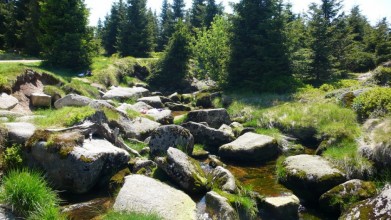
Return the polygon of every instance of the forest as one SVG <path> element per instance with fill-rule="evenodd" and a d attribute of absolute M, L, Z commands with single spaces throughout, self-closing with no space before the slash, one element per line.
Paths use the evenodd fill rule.
<path fill-rule="evenodd" d="M 387 17 L 370 22 L 358 4 L 347 10 L 343 0 L 323 0 L 311 4 L 301 13 L 293 12 L 294 1 L 280 0 L 242 0 L 230 4 L 231 12 L 218 0 L 192 0 L 191 7 L 186 7 L 185 0 L 163 0 L 159 14 L 148 7 L 147 0 L 114 0 L 108 13 L 95 24 L 89 24 L 90 11 L 83 0 L 0 0 L 0 219 L 63 220 L 130 220 L 217 220 L 303 219 L 307 220 L 350 219 L 389 219 L 391 212 L 391 27 Z"/>

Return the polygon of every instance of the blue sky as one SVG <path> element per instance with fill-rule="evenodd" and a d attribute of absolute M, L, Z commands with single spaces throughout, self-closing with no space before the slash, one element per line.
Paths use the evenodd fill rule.
<path fill-rule="evenodd" d="M 387 16 L 388 21 L 391 22 L 391 0 L 345 0 L 344 3 L 345 8 L 344 9 L 345 11 L 349 11 L 353 5 L 359 5 L 363 13 L 373 25 L 380 19 Z M 90 16 L 89 20 L 91 25 L 96 25 L 99 18 L 103 18 L 110 10 L 112 3 L 118 0 L 85 0 L 86 5 L 90 10 Z M 307 11 L 309 3 L 314 2 L 319 3 L 321 0 L 289 0 L 293 5 L 293 11 L 298 13 L 299 12 Z M 161 5 L 163 0 L 148 0 L 148 6 L 158 13 L 160 12 Z M 216 2 L 222 2 L 230 12 L 229 2 L 237 2 L 240 0 L 216 0 Z M 192 0 L 185 0 L 187 7 L 190 7 Z"/>

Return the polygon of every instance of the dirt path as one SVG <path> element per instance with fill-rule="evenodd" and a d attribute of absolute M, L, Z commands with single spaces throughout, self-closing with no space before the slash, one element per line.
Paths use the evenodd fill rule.
<path fill-rule="evenodd" d="M 44 60 L 0 60 L 0 63 L 31 63 L 40 62 Z"/>

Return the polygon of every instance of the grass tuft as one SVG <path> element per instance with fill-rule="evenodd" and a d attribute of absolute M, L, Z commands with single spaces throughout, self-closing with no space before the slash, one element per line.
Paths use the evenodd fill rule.
<path fill-rule="evenodd" d="M 41 128 L 64 127 L 68 127 L 82 121 L 87 117 L 93 115 L 96 111 L 88 105 L 84 107 L 66 107 L 56 110 L 52 109 L 40 110 L 36 111 L 35 114 L 44 117 L 38 117 L 34 119 L 34 124 Z"/>
<path fill-rule="evenodd" d="M 162 218 L 155 214 L 150 214 L 152 213 L 146 214 L 142 213 L 130 212 L 117 212 L 111 211 L 103 217 L 103 220 L 161 220 Z"/>

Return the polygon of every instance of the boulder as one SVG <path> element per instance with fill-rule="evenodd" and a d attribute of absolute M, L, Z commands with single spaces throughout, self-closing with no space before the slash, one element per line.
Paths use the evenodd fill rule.
<path fill-rule="evenodd" d="M 189 155 L 191 155 L 193 150 L 194 144 L 194 138 L 190 131 L 180 126 L 174 125 L 166 125 L 158 128 L 152 133 L 150 138 L 149 145 L 151 152 L 150 152 L 152 156 L 162 156 L 166 155 L 166 153 L 169 147 L 179 148 L 180 149 Z"/>
<path fill-rule="evenodd" d="M 319 200 L 319 203 L 323 210 L 338 215 L 345 209 L 350 205 L 359 201 L 367 199 L 376 195 L 376 188 L 375 183 L 362 181 L 362 180 L 355 179 L 346 182 L 335 187 L 331 189 L 322 195 Z"/>
<path fill-rule="evenodd" d="M 50 107 L 51 105 L 51 96 L 48 95 L 43 93 L 32 93 L 30 97 L 32 106 L 37 107 Z"/>
<path fill-rule="evenodd" d="M 151 176 L 155 168 L 157 168 L 157 164 L 153 161 L 145 159 L 139 159 L 134 163 L 132 171 L 133 173 L 142 174 L 147 176 Z"/>
<path fill-rule="evenodd" d="M 18 144 L 24 144 L 34 133 L 36 129 L 36 128 L 33 124 L 24 122 L 14 122 L 10 123 L 6 123 L 4 124 L 6 128 L 8 131 L 8 137 L 10 142 Z"/>
<path fill-rule="evenodd" d="M 344 107 L 348 107 L 350 108 L 352 106 L 353 100 L 361 94 L 369 90 L 367 89 L 358 89 L 360 90 L 349 91 L 345 92 L 340 95 L 339 99 Z"/>
<path fill-rule="evenodd" d="M 236 161 L 249 162 L 264 162 L 269 161 L 276 158 L 281 151 L 278 145 L 277 140 L 269 136 L 249 132 L 244 134 L 234 141 L 230 143 L 224 145 L 219 148 L 219 155 L 224 159 Z"/>
<path fill-rule="evenodd" d="M 165 104 L 165 108 L 166 107 L 173 111 L 190 111 L 191 109 L 192 108 L 188 106 L 183 104 L 176 103 L 170 102 L 166 102 Z"/>
<path fill-rule="evenodd" d="M 4 206 L 5 205 L 0 205 L 0 219 L 3 220 L 13 220 L 17 219 L 9 208 Z"/>
<path fill-rule="evenodd" d="M 218 130 L 222 131 L 226 133 L 230 134 L 230 136 L 235 137 L 235 135 L 232 128 L 229 126 L 225 124 L 223 124 L 223 126 L 222 124 Z"/>
<path fill-rule="evenodd" d="M 169 176 L 183 189 L 187 192 L 194 194 L 199 194 L 207 191 L 208 187 L 208 182 L 205 174 L 201 167 L 199 162 L 193 159 L 188 156 L 182 151 L 175 148 L 170 147 L 167 151 L 167 157 L 159 157 L 154 160 L 163 171 Z"/>
<path fill-rule="evenodd" d="M 188 122 L 181 125 L 182 126 L 190 131 L 190 133 L 194 136 L 194 140 L 196 144 L 197 143 L 203 144 L 212 150 L 217 151 L 220 146 L 224 144 L 229 143 L 234 140 L 234 137 L 230 134 L 226 132 L 209 127 L 199 123 L 193 122 Z"/>
<path fill-rule="evenodd" d="M 130 88 L 120 87 L 111 87 L 109 91 L 104 94 L 102 98 L 105 99 L 116 99 L 118 100 L 135 99 L 150 95 L 149 94 L 149 90 L 145 88 L 141 87 L 134 87 Z"/>
<path fill-rule="evenodd" d="M 95 139 L 89 140 L 73 140 L 73 138 L 78 138 L 76 133 L 64 133 L 52 138 L 54 144 L 41 141 L 32 146 L 29 155 L 31 162 L 43 168 L 45 171 L 49 181 L 58 189 L 65 190 L 75 193 L 85 193 L 97 185 L 106 185 L 113 175 L 120 170 L 126 167 L 130 157 L 126 151 L 116 147 L 106 140 Z M 71 145 L 68 143 L 74 143 Z"/>
<path fill-rule="evenodd" d="M 212 170 L 211 174 L 212 178 L 212 183 L 214 186 L 219 188 L 220 190 L 227 191 L 227 192 L 235 194 L 237 191 L 236 179 L 230 171 L 220 166 L 217 166 L 216 168 Z"/>
<path fill-rule="evenodd" d="M 225 110 L 227 109 L 220 108 L 222 109 L 218 109 L 198 110 L 192 111 L 188 113 L 186 121 L 187 122 L 193 121 L 194 122 L 206 122 L 208 123 L 210 127 L 218 129 L 222 124 L 231 124 L 230 116 L 229 116 L 227 111 Z"/>
<path fill-rule="evenodd" d="M 180 102 L 181 100 L 181 96 L 176 92 L 172 94 L 167 97 L 172 100 L 174 102 Z"/>
<path fill-rule="evenodd" d="M 136 101 L 141 102 L 143 102 L 155 108 L 163 108 L 164 106 L 160 97 L 158 96 L 152 96 L 150 97 L 146 97 L 140 98 Z"/>
<path fill-rule="evenodd" d="M 78 95 L 76 94 L 69 94 L 60 99 L 55 102 L 54 105 L 56 109 L 59 109 L 63 107 L 70 106 L 79 106 L 77 107 L 85 106 L 89 105 L 93 100 L 87 97 Z"/>
<path fill-rule="evenodd" d="M 0 96 L 0 110 L 9 110 L 13 108 L 19 103 L 18 99 L 17 99 L 14 97 L 5 93 L 2 93 Z"/>
<path fill-rule="evenodd" d="M 104 212 L 109 211 L 108 209 L 108 205 L 106 204 L 110 203 L 111 205 L 111 198 L 97 198 L 89 201 L 73 204 L 68 205 L 64 206 L 61 207 L 61 213 L 66 215 L 68 220 L 69 219 L 78 219 L 83 220 L 92 219 L 96 219 Z"/>
<path fill-rule="evenodd" d="M 140 175 L 130 175 L 125 178 L 125 183 L 119 192 L 114 204 L 113 209 L 116 211 L 121 211 L 145 213 L 145 214 L 154 213 L 165 220 L 171 220 L 175 219 L 182 220 L 196 220 L 196 205 L 188 195 L 159 181 L 152 178 Z"/>
<path fill-rule="evenodd" d="M 149 110 L 152 109 L 153 109 L 153 107 L 143 102 L 138 102 L 134 104 L 133 105 L 125 103 L 122 104 L 116 109 L 123 112 L 126 112 L 128 110 L 132 110 L 137 112 L 144 113 Z"/>
<path fill-rule="evenodd" d="M 231 127 L 234 133 L 235 137 L 239 137 L 242 133 L 243 129 L 244 131 L 244 126 L 241 124 L 237 122 L 232 122 L 229 126 Z"/>
<path fill-rule="evenodd" d="M 149 136 L 150 136 L 153 131 L 157 129 L 160 125 L 160 123 L 158 123 L 147 118 L 143 117 L 137 117 L 137 118 L 131 121 L 127 121 L 123 123 L 121 123 L 127 138 L 134 138 L 139 140 L 143 140 Z"/>
<path fill-rule="evenodd" d="M 374 219 L 390 219 L 391 213 L 391 186 L 387 184 L 380 193 L 380 194 L 372 198 L 363 201 L 357 204 L 350 208 L 345 212 L 342 215 L 339 219 L 342 220 L 351 220 Z"/>
<path fill-rule="evenodd" d="M 0 117 L 21 117 L 25 115 L 22 113 L 16 112 L 5 110 L 0 110 Z"/>
<path fill-rule="evenodd" d="M 264 210 L 266 214 L 270 216 L 271 219 L 281 220 L 290 219 L 298 219 L 298 211 L 300 204 L 300 200 L 294 195 L 288 195 L 286 196 L 272 197 L 268 197 L 264 198 L 264 199 L 261 206 Z"/>
<path fill-rule="evenodd" d="M 154 120 L 160 123 L 165 125 L 169 124 L 173 124 L 173 120 L 174 118 L 172 114 L 171 110 L 153 109 L 149 109 L 151 110 L 147 110 L 145 114 L 152 117 Z"/>
<path fill-rule="evenodd" d="M 196 106 L 204 108 L 211 108 L 213 106 L 211 97 L 210 93 L 199 93 L 195 95 L 196 99 Z"/>
<path fill-rule="evenodd" d="M 302 154 L 304 155 L 299 155 L 287 157 L 277 169 L 281 171 L 278 177 L 280 182 L 289 189 L 293 191 L 293 193 L 310 205 L 316 203 L 321 195 L 332 188 L 346 181 L 345 174 L 336 168 L 329 161 L 319 156 Z"/>
<path fill-rule="evenodd" d="M 182 94 L 181 97 L 181 102 L 185 104 L 188 104 L 192 102 L 194 98 L 193 95 L 194 94 Z"/>
<path fill-rule="evenodd" d="M 207 210 L 212 218 L 212 219 L 223 220 L 237 220 L 240 218 L 239 217 L 235 210 L 229 203 L 228 199 L 224 197 L 213 191 L 211 191 L 206 194 L 205 200 L 207 208 Z"/>

